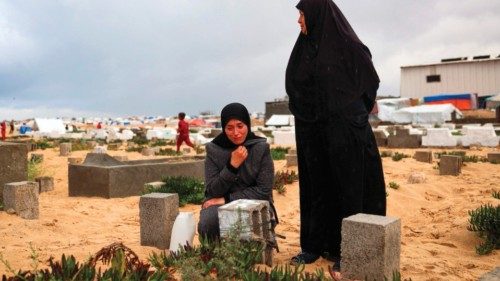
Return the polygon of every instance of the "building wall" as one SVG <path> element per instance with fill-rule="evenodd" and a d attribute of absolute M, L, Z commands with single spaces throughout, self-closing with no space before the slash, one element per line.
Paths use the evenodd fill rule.
<path fill-rule="evenodd" d="M 266 102 L 265 105 L 265 120 L 267 121 L 272 115 L 277 114 L 286 114 L 284 115 L 291 114 L 291 113 L 288 106 L 288 101 L 275 101 L 271 102 Z"/>
<path fill-rule="evenodd" d="M 420 98 L 427 96 L 446 93 L 476 93 L 480 96 L 496 94 L 500 93 L 500 59 L 492 59 L 490 60 L 466 61 L 428 65 L 401 67 L 401 97 Z M 440 82 L 427 82 L 427 75 L 440 75 Z"/>

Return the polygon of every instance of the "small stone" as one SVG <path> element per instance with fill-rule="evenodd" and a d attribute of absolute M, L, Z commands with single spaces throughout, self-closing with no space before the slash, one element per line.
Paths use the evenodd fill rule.
<path fill-rule="evenodd" d="M 13 215 L 11 214 L 16 214 L 15 210 L 12 208 L 10 208 L 6 210 L 7 213 Z"/>
<path fill-rule="evenodd" d="M 425 174 L 417 172 L 415 172 L 411 174 L 408 179 L 408 183 L 413 184 L 424 183 L 426 180 Z"/>

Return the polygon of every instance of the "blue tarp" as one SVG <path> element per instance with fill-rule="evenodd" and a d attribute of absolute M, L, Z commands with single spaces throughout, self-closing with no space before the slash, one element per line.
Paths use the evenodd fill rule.
<path fill-rule="evenodd" d="M 458 99 L 469 100 L 471 99 L 471 94 L 443 94 L 441 95 L 437 95 L 424 97 L 424 103 L 437 101 L 448 100 L 454 100 Z"/>

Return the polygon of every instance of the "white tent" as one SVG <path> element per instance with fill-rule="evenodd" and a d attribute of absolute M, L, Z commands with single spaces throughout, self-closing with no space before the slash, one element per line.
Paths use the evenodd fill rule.
<path fill-rule="evenodd" d="M 451 104 L 431 104 L 429 105 L 423 105 L 410 107 L 406 107 L 398 110 L 392 113 L 392 122 L 397 123 L 425 124 L 442 124 L 447 121 L 451 121 L 453 112 L 456 112 L 456 117 L 461 119 L 462 113 L 456 107 Z"/>
<path fill-rule="evenodd" d="M 386 98 L 388 99 L 383 99 L 377 100 L 377 107 L 378 111 L 377 116 L 381 121 L 387 121 L 392 122 L 392 114 L 399 109 L 411 106 L 410 99 L 408 98 Z"/>
<path fill-rule="evenodd" d="M 276 115 L 272 115 L 270 119 L 269 118 L 265 124 L 267 126 L 294 126 L 294 116 L 292 115 L 280 115 L 274 114 Z"/>
<path fill-rule="evenodd" d="M 36 131 L 38 131 L 43 134 L 50 134 L 52 133 L 63 134 L 66 132 L 65 127 L 64 123 L 63 125 L 63 120 L 54 118 L 52 119 L 39 118 L 35 118 L 33 128 Z"/>

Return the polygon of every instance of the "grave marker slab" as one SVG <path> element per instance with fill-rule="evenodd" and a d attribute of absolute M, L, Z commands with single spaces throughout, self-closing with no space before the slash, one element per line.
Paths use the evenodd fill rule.
<path fill-rule="evenodd" d="M 150 193 L 140 197 L 139 207 L 140 225 L 140 242 L 142 246 L 153 246 L 162 249 L 169 249 L 173 224 L 179 212 L 179 199 L 178 194 L 156 193 Z"/>
<path fill-rule="evenodd" d="M 9 183 L 5 184 L 3 192 L 4 206 L 5 210 L 13 209 L 21 218 L 28 219 L 39 219 L 39 184 L 36 182 L 25 181 L 19 182 Z"/>
<path fill-rule="evenodd" d="M 59 145 L 60 149 L 60 156 L 69 156 L 71 152 L 71 143 L 62 143 Z"/>
<path fill-rule="evenodd" d="M 45 177 L 38 177 L 34 180 L 39 184 L 39 193 L 50 191 L 54 190 L 54 181 L 53 177 L 43 176 Z"/>
<path fill-rule="evenodd" d="M 432 163 L 433 158 L 432 155 L 432 151 L 428 150 L 430 151 L 416 151 L 413 157 L 416 161 L 428 163 Z"/>
<path fill-rule="evenodd" d="M 458 176 L 461 172 L 462 161 L 462 157 L 453 155 L 442 155 L 440 159 L 439 165 L 439 169 L 440 175 L 449 175 Z"/>

